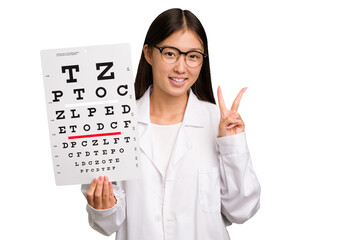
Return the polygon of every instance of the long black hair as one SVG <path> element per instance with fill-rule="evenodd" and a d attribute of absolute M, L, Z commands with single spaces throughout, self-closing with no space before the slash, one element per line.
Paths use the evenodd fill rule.
<path fill-rule="evenodd" d="M 147 44 L 149 48 L 153 47 L 167 38 L 174 33 L 185 28 L 191 30 L 197 34 L 201 40 L 204 48 L 204 53 L 208 55 L 208 45 L 206 33 L 200 21 L 194 14 L 187 10 L 183 10 L 175 8 L 163 12 L 154 20 L 150 26 L 145 39 L 144 46 Z M 215 104 L 215 101 L 212 89 L 209 60 L 209 56 L 206 56 L 203 61 L 201 70 L 198 78 L 191 88 L 195 95 L 201 100 L 207 101 Z M 135 89 L 136 99 L 141 98 L 149 86 L 153 84 L 152 66 L 146 61 L 143 51 L 142 52 L 135 81 Z"/>

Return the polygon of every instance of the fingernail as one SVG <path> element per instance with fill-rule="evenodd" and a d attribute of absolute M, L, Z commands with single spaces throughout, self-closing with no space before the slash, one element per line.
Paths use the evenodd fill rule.
<path fill-rule="evenodd" d="M 233 120 L 236 122 L 240 122 L 242 120 L 238 119 Z"/>
<path fill-rule="evenodd" d="M 95 177 L 93 180 L 93 183 L 96 183 L 97 179 Z"/>
<path fill-rule="evenodd" d="M 108 177 L 106 176 L 104 176 L 104 181 L 108 181 Z"/>
<path fill-rule="evenodd" d="M 102 175 L 101 177 L 100 175 L 99 180 L 102 181 L 103 179 Z"/>

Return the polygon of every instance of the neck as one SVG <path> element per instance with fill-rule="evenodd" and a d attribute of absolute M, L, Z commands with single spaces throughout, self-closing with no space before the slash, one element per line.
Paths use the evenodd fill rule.
<path fill-rule="evenodd" d="M 169 95 L 161 94 L 161 92 L 154 89 L 150 96 L 150 119 L 152 123 L 162 125 L 166 125 L 175 124 L 181 122 L 183 119 L 188 99 L 188 93 L 181 96 L 173 96 Z"/>

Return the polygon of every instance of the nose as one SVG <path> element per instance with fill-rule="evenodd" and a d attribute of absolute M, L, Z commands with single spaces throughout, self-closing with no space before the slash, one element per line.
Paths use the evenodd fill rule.
<path fill-rule="evenodd" d="M 176 65 L 174 67 L 174 71 L 178 72 L 179 73 L 184 73 L 186 68 L 186 58 L 184 54 L 181 54 L 177 62 L 176 61 Z"/>

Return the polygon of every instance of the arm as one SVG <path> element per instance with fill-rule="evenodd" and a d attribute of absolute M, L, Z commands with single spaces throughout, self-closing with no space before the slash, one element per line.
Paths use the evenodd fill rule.
<path fill-rule="evenodd" d="M 260 206 L 260 185 L 253 169 L 249 153 L 246 142 L 245 132 L 243 132 L 232 136 L 217 138 L 216 141 L 218 145 L 221 176 L 221 194 L 222 214 L 231 222 L 238 223 L 242 223 L 251 218 L 256 213 Z"/>
<path fill-rule="evenodd" d="M 222 94 L 220 86 L 217 92 L 220 111 L 220 118 L 218 136 L 216 140 L 219 152 L 219 160 L 221 176 L 221 193 L 222 213 L 230 222 L 239 223 L 243 223 L 254 215 L 259 208 L 260 190 L 260 185 L 253 169 L 246 141 L 245 131 L 245 125 L 238 111 L 240 101 L 247 88 L 243 88 L 238 94 L 233 103 L 231 109 L 227 109 Z"/>
<path fill-rule="evenodd" d="M 81 189 L 88 201 L 87 208 L 89 223 L 92 228 L 104 235 L 109 236 L 118 230 L 124 221 L 126 209 L 125 192 L 121 186 L 114 185 L 110 182 L 108 178 L 99 177 L 99 179 L 95 179 L 90 185 L 82 185 Z"/>

